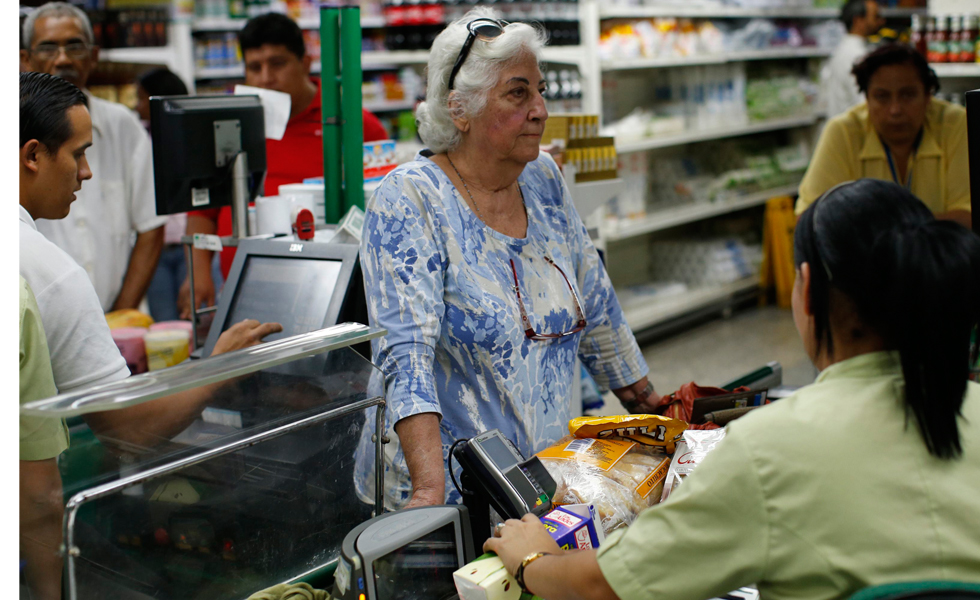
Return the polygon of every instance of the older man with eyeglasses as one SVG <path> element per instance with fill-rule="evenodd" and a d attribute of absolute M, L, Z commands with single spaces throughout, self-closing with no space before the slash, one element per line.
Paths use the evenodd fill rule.
<path fill-rule="evenodd" d="M 94 176 L 78 195 L 78 200 L 67 218 L 60 220 L 39 220 L 37 228 L 85 269 L 94 286 L 104 311 L 138 307 L 145 294 L 159 259 L 163 244 L 165 218 L 156 215 L 150 143 L 148 135 L 133 112 L 122 105 L 105 101 L 93 96 L 84 88 L 98 61 L 98 51 L 88 17 L 78 8 L 64 2 L 50 2 L 33 11 L 24 22 L 21 56 L 22 71 L 43 72 L 60 77 L 83 89 L 88 97 L 93 129 L 93 145 L 88 155 Z"/>

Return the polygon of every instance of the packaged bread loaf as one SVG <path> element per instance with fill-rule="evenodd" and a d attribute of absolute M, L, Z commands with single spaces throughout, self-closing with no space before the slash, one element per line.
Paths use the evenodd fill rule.
<path fill-rule="evenodd" d="M 607 533 L 630 524 L 642 510 L 659 502 L 670 461 L 663 447 L 642 445 L 633 441 L 566 437 L 537 455 L 556 481 L 557 489 L 554 501 L 559 504 L 592 504 L 598 512 L 603 530 Z"/>

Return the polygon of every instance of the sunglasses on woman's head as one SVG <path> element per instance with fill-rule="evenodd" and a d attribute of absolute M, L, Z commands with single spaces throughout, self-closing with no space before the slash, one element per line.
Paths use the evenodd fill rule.
<path fill-rule="evenodd" d="M 507 24 L 505 21 L 486 18 L 479 18 L 472 21 L 467 24 L 468 34 L 452 68 L 448 82 L 448 90 L 453 90 L 455 79 L 461 67 L 468 55 L 476 38 L 478 37 L 485 42 L 496 38 L 502 35 L 503 31 Z"/>

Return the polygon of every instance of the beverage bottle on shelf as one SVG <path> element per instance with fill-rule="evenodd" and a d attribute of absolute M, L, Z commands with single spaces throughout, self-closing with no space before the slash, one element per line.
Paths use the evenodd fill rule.
<path fill-rule="evenodd" d="M 964 25 L 961 33 L 960 46 L 960 62 L 968 63 L 972 63 L 976 61 L 976 50 L 975 46 L 978 34 L 978 16 L 976 14 L 964 16 Z"/>
<path fill-rule="evenodd" d="M 427 0 L 423 7 L 423 17 L 425 32 L 423 43 L 423 48 L 430 49 L 433 42 L 445 26 L 445 0 Z"/>
<path fill-rule="evenodd" d="M 549 70 L 546 75 L 546 89 L 545 96 L 546 100 L 558 100 L 560 93 L 560 85 L 558 79 L 558 73 L 553 70 Z"/>
<path fill-rule="evenodd" d="M 936 18 L 932 16 L 926 17 L 926 42 L 927 50 L 925 55 L 927 60 L 932 63 L 935 50 L 936 38 Z"/>
<path fill-rule="evenodd" d="M 949 16 L 937 16 L 937 21 L 934 42 L 933 60 L 930 62 L 935 62 L 939 63 L 946 62 L 948 55 L 949 31 Z"/>
<path fill-rule="evenodd" d="M 384 10 L 385 14 L 386 27 L 385 36 L 385 45 L 388 50 L 402 50 L 406 48 L 405 37 L 406 32 L 404 27 L 406 14 L 403 0 L 390 0 L 386 5 Z"/>
<path fill-rule="evenodd" d="M 911 28 L 910 43 L 923 57 L 927 57 L 927 51 L 926 34 L 922 16 L 914 13 L 911 18 Z"/>
<path fill-rule="evenodd" d="M 405 31 L 405 49 L 412 50 L 423 49 L 424 31 L 424 13 L 422 5 L 422 0 L 406 0 L 403 10 L 405 14 L 403 27 Z"/>
<path fill-rule="evenodd" d="M 962 27 L 961 17 L 953 14 L 949 19 L 950 23 L 949 28 L 948 40 L 946 46 L 946 56 L 944 62 L 948 62 L 955 63 L 960 61 L 960 42 Z"/>

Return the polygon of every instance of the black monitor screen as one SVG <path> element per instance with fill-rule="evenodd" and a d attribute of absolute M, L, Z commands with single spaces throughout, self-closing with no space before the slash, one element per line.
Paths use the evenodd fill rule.
<path fill-rule="evenodd" d="M 456 526 L 450 523 L 374 561 L 373 568 L 377 600 L 445 600 L 456 596 L 453 573 L 462 566 L 459 561 L 459 550 L 456 543 Z"/>
<path fill-rule="evenodd" d="M 304 258 L 289 258 L 252 255 L 247 258 L 228 316 L 224 324 L 225 329 L 245 319 L 255 319 L 261 322 L 278 322 L 284 327 L 281 333 L 265 338 L 266 341 L 317 330 L 323 327 L 325 318 L 331 303 L 343 262 L 339 260 Z"/>

